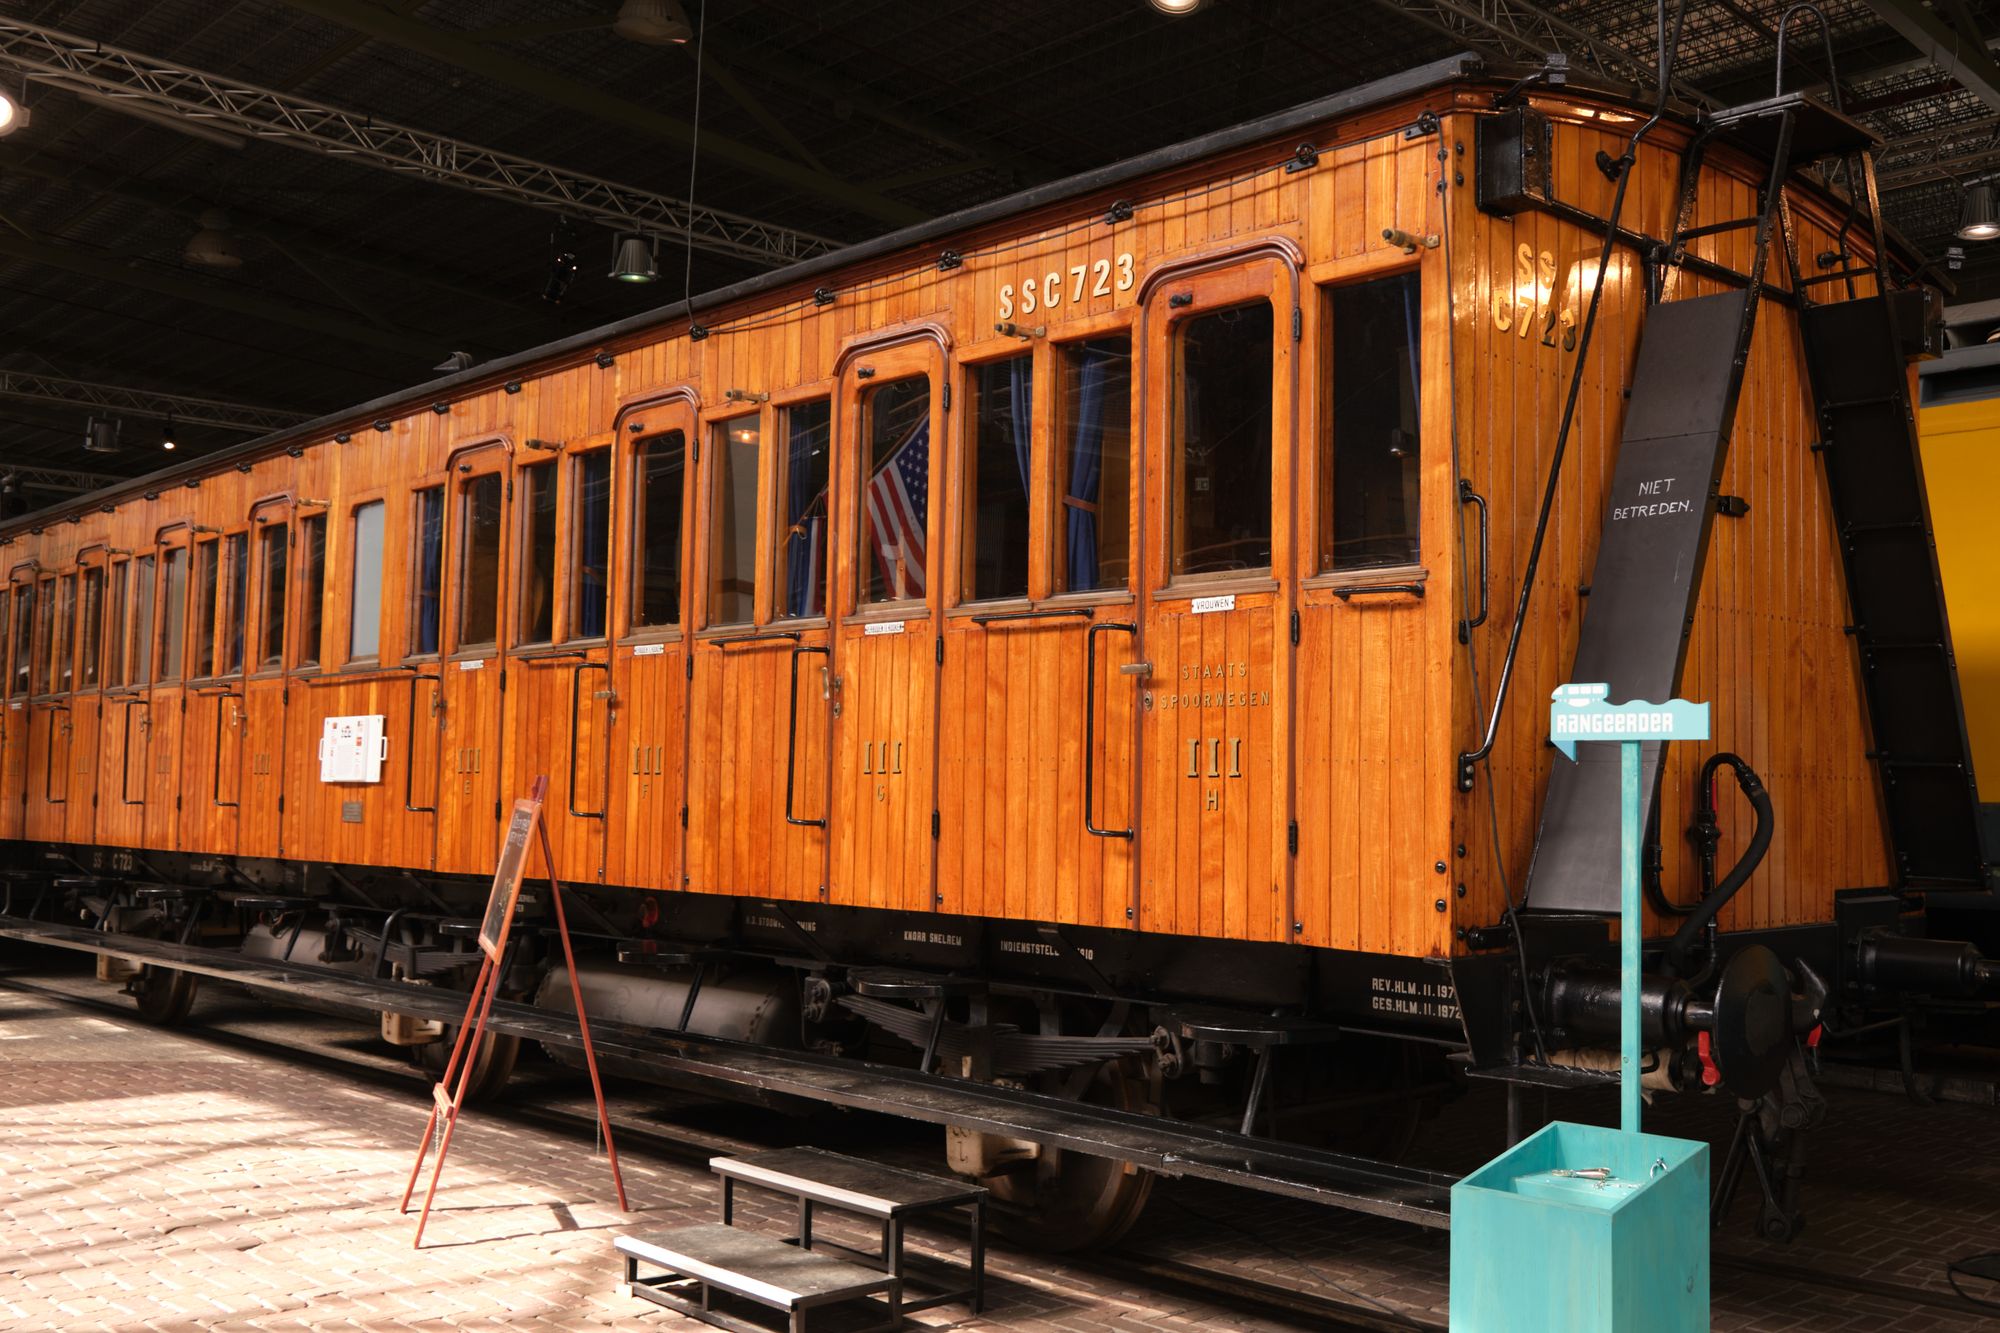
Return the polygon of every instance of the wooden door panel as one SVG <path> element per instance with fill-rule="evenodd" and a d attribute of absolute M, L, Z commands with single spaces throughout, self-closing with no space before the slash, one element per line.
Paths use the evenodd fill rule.
<path fill-rule="evenodd" d="M 24 701 L 8 701 L 0 720 L 0 839 L 18 839 L 25 836 L 29 735 L 29 712 Z"/>
<path fill-rule="evenodd" d="M 414 790 L 409 737 L 413 698 L 422 699 L 407 676 L 399 673 L 343 680 L 335 676 L 310 677 L 294 684 L 286 711 L 286 788 L 287 854 L 306 859 L 421 869 L 431 868 L 434 840 L 431 814 L 408 809 Z M 326 718 L 381 715 L 387 747 L 378 782 L 322 782 L 320 748 Z"/>
<path fill-rule="evenodd" d="M 444 873 L 490 875 L 497 861 L 503 771 L 501 663 L 496 660 L 471 658 L 445 664 L 436 687 L 442 700 L 433 734 L 437 784 L 434 803 L 437 808 L 436 868 Z"/>
<path fill-rule="evenodd" d="M 182 850 L 216 854 L 234 854 L 240 806 L 243 723 L 241 688 L 204 686 L 188 689 L 183 724 L 183 771 L 180 843 Z"/>
<path fill-rule="evenodd" d="M 236 799 L 240 801 L 238 840 L 239 854 L 255 857 L 276 857 L 285 854 L 286 839 L 281 798 L 284 787 L 286 685 L 280 678 L 247 681 L 242 690 L 241 762 Z"/>
<path fill-rule="evenodd" d="M 101 747 L 102 696 L 92 693 L 77 696 L 71 701 L 69 718 L 67 798 L 64 837 L 73 844 L 95 841 L 97 812 L 100 802 L 99 762 Z"/>
<path fill-rule="evenodd" d="M 800 637 L 771 637 L 740 644 L 712 641 L 696 644 L 697 661 L 691 685 L 688 768 L 689 818 L 687 845 L 689 887 L 700 891 L 817 900 L 823 877 L 824 830 L 788 822 L 785 809 L 788 760 L 793 784 L 793 810 L 797 818 L 818 818 L 823 807 L 825 713 L 819 652 L 799 652 L 796 697 L 792 697 L 795 650 L 818 648 L 823 634 Z"/>
<path fill-rule="evenodd" d="M 609 727 L 609 672 L 600 650 L 511 660 L 503 795 L 510 801 L 526 794 L 536 776 L 546 776 L 548 784 L 543 816 L 557 861 L 556 872 L 564 880 L 596 882 L 603 878 L 606 813 L 605 766 Z M 542 868 L 539 853 L 531 857 L 531 874 Z"/>
<path fill-rule="evenodd" d="M 100 711 L 101 752 L 96 829 L 96 841 L 110 846 L 137 847 L 143 839 L 148 765 L 147 761 L 148 729 L 142 725 L 149 707 L 144 693 L 115 693 L 105 696 Z"/>
<path fill-rule="evenodd" d="M 141 845 L 152 850 L 177 850 L 179 846 L 180 814 L 184 802 L 181 760 L 184 714 L 184 691 L 178 686 L 154 687 L 139 724 L 145 731 L 144 755 L 146 768 L 144 833 Z"/>
<path fill-rule="evenodd" d="M 67 703 L 39 700 L 28 705 L 27 785 L 28 798 L 25 809 L 25 836 L 32 840 L 57 841 L 62 839 L 66 813 L 65 792 L 68 782 Z"/>
<path fill-rule="evenodd" d="M 685 748 L 685 669 L 682 643 L 675 641 L 619 648 L 612 666 L 616 699 L 612 728 L 613 757 L 607 818 L 606 879 L 616 884 L 659 889 L 682 888 L 683 805 Z"/>
<path fill-rule="evenodd" d="M 840 718 L 833 771 L 833 864 L 829 887 L 830 902 L 917 911 L 932 909 L 933 736 L 936 674 L 935 634 L 927 620 L 912 620 L 894 634 L 866 634 L 860 626 L 850 626 L 840 656 Z"/>

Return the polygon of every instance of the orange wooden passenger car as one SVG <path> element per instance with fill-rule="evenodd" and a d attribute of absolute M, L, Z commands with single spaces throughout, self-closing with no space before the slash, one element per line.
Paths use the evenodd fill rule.
<path fill-rule="evenodd" d="M 1643 333 L 1658 303 L 1752 288 L 1757 315 L 1718 491 L 1748 504 L 1707 524 L 1679 693 L 1714 702 L 1714 743 L 1674 747 L 1659 783 L 1657 900 L 1669 908 L 1703 896 L 1700 849 L 1683 839 L 1709 755 L 1728 749 L 1761 774 L 1779 814 L 1760 868 L 1719 914 L 1725 937 L 1832 939 L 1838 889 L 1907 887 L 1876 765 L 1838 525 L 1812 447 L 1822 434 L 1798 325 L 1802 305 L 1874 298 L 1892 262 L 1866 212 L 1792 162 L 1767 274 L 1755 229 L 1704 230 L 1758 212 L 1772 157 L 1756 141 L 1671 115 L 1635 147 L 1608 261 L 1615 162 L 1647 113 L 1626 95 L 1499 78 L 1456 60 L 467 371 L 0 528 L 6 690 L 0 829 L 18 873 L 60 873 L 114 930 L 175 933 L 195 911 L 213 940 L 235 895 L 264 913 L 243 948 L 274 957 L 289 932 L 330 965 L 421 973 L 492 874 L 501 812 L 543 774 L 557 866 L 627 949 L 728 945 L 708 975 L 803 999 L 806 1033 L 858 1051 L 896 1025 L 844 977 L 870 967 L 984 981 L 990 993 L 936 997 L 946 1025 L 1118 1041 L 1119 1100 L 1187 1113 L 1243 1093 L 1250 1076 L 1187 1002 L 1324 1023 L 1355 1043 L 1382 1033 L 1495 1063 L 1477 1025 L 1505 1027 L 1505 1062 L 1558 1063 L 1594 1039 L 1528 1041 L 1516 1017 L 1468 1013 L 1471 980 L 1528 957 L 1516 916 L 1552 764 L 1542 702 L 1572 672 Z M 1481 207 L 1489 128 L 1509 116 L 1547 135 L 1544 196 Z M 690 972 L 613 965 L 592 973 L 609 1016 L 641 1020 L 647 986 L 687 995 Z M 1296 1066 L 1278 1106 L 1377 1085 L 1367 1060 Z M 330 718 L 363 728 L 377 780 L 324 781 Z M 1579 390 L 1531 597 L 1520 595 L 1573 375 Z M 1513 680 L 1490 754 L 1464 783 L 1508 662 Z M 1714 862 L 1729 865 L 1751 840 L 1750 819 L 1724 815 Z M 208 894 L 131 896 L 130 884 L 207 887 Z"/>

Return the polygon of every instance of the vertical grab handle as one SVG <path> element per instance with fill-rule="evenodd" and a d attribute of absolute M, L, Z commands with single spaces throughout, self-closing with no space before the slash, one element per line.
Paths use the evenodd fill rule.
<path fill-rule="evenodd" d="M 240 700 L 242 696 L 226 690 L 216 697 L 216 715 L 212 764 L 212 805 L 218 808 L 241 808 L 238 801 L 223 802 L 220 798 L 220 783 L 224 703 L 229 700 Z M 240 791 L 240 774 L 239 770 L 239 795 Z"/>
<path fill-rule="evenodd" d="M 441 697 L 441 680 L 438 676 L 412 675 L 408 680 L 408 714 L 406 720 L 406 743 L 404 749 L 406 769 L 405 794 L 405 808 L 407 812 L 436 814 L 437 808 L 433 805 L 415 805 L 413 789 L 416 754 L 414 745 L 416 688 L 419 681 L 430 681 L 434 688 L 432 716 L 438 712 L 437 702 Z"/>
<path fill-rule="evenodd" d="M 572 694 L 569 736 L 569 772 L 566 799 L 569 814 L 574 817 L 603 820 L 606 812 L 602 807 L 596 810 L 579 810 L 576 805 L 576 787 L 580 717 L 581 677 L 586 670 L 603 670 L 609 678 L 610 670 L 609 664 L 585 661 L 577 664 L 572 670 Z"/>
<path fill-rule="evenodd" d="M 64 714 L 64 734 L 68 735 L 68 706 L 64 704 L 50 705 L 50 732 L 45 748 L 44 801 L 51 805 L 63 805 L 67 803 L 68 745 L 65 746 L 65 770 L 64 796 L 59 799 L 53 795 L 53 778 L 56 729 L 55 713 Z"/>
<path fill-rule="evenodd" d="M 787 824 L 825 829 L 827 821 L 823 818 L 809 819 L 796 817 L 793 812 L 793 799 L 795 782 L 797 709 L 796 705 L 799 659 L 804 654 L 819 654 L 830 658 L 830 649 L 825 646 L 800 646 L 792 648 L 790 664 L 790 685 L 788 697 L 787 755 L 784 810 Z"/>
<path fill-rule="evenodd" d="M 1487 622 L 1489 606 L 1489 512 L 1487 500 L 1475 491 L 1467 480 L 1461 478 L 1458 483 L 1458 495 L 1461 506 L 1470 503 L 1478 506 L 1478 543 L 1480 570 L 1478 612 L 1472 619 L 1459 621 L 1458 638 L 1462 644 L 1469 643 L 1471 631 Z"/>
<path fill-rule="evenodd" d="M 130 698 L 124 703 L 121 787 L 121 800 L 124 805 L 145 805 L 144 799 L 136 800 L 131 799 L 129 793 L 131 720 L 134 707 L 150 707 L 149 701 L 141 698 Z"/>
<path fill-rule="evenodd" d="M 1086 718 L 1084 796 L 1084 823 L 1087 832 L 1098 837 L 1132 839 L 1135 831 L 1130 828 L 1121 829 L 1099 828 L 1093 822 L 1094 798 L 1096 717 L 1095 690 L 1098 635 L 1116 630 L 1137 636 L 1137 625 L 1129 622 L 1107 622 L 1092 624 L 1087 631 L 1086 670 Z"/>

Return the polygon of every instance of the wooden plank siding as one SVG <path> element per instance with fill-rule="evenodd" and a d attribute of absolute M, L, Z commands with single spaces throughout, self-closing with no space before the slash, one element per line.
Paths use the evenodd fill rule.
<path fill-rule="evenodd" d="M 481 876 L 492 871 L 498 812 L 538 774 L 551 778 L 551 830 L 564 877 L 641 887 L 1435 956 L 1460 948 L 1458 928 L 1491 924 L 1524 877 L 1549 766 L 1544 702 L 1572 661 L 1646 299 L 1637 255 L 1615 251 L 1488 791 L 1458 792 L 1454 758 L 1475 743 L 1494 689 L 1547 472 L 1599 238 L 1542 212 L 1495 218 L 1473 205 L 1473 126 L 1492 90 L 1458 86 L 963 233 L 944 248 L 908 249 L 700 314 L 701 339 L 671 309 L 648 331 L 402 408 L 227 467 L 202 467 L 78 522 L 7 528 L 8 607 L 0 667 L 45 650 L 50 600 L 79 560 L 155 561 L 151 633 L 97 690 L 9 692 L 0 739 L 0 836 Z M 1764 775 L 1780 818 L 1770 859 L 1722 920 L 1736 929 L 1828 919 L 1833 891 L 1888 878 L 1846 611 L 1792 312 L 1763 306 L 1723 487 L 1751 509 L 1715 524 L 1681 693 L 1714 702 L 1715 742 L 1674 747 L 1661 791 L 1667 893 L 1691 899 L 1697 875 L 1682 837 L 1698 765 L 1724 747 Z M 1233 582 L 1174 580 L 1166 572 L 1177 327 L 1193 314 L 1243 300 L 1269 302 L 1274 326 L 1271 571 Z M 1357 573 L 1321 569 L 1318 497 L 1330 487 L 1332 291 L 1410 273 L 1419 290 L 1419 563 Z M 1060 569 L 1063 348 L 1093 338 L 1130 338 L 1133 382 L 1126 584 L 1068 593 Z M 963 528 L 973 367 L 1013 354 L 1032 360 L 1028 593 L 993 605 L 973 601 Z M 864 606 L 867 394 L 906 374 L 930 383 L 929 521 L 922 597 Z M 774 591 L 790 522 L 780 510 L 786 410 L 826 399 L 832 416 L 823 585 L 814 615 L 787 616 Z M 742 419 L 759 427 L 754 612 L 722 625 L 709 609 L 718 429 Z M 685 442 L 675 623 L 634 621 L 640 443 L 676 430 Z M 1630 108 L 1554 97 L 1557 196 L 1601 215 L 1613 194 L 1593 155 L 1622 148 Z M 207 604 L 217 639 L 246 624 L 245 666 L 190 675 L 198 626 L 186 624 L 180 663 L 159 662 L 167 553 L 190 551 L 181 615 Z M 553 469 L 557 519 L 550 633 L 523 622 L 529 468 Z M 1623 223 L 1656 236 L 1670 229 L 1683 128 L 1665 125 L 1638 154 Z M 389 745 L 380 783 L 330 785 L 318 780 L 325 718 L 380 714 Z M 355 653 L 355 514 L 382 503 L 378 649 Z M 437 649 L 418 652 L 419 493 L 444 492 Z M 610 461 L 609 568 L 581 571 L 578 467 L 596 450 Z M 193 549 L 249 541 L 248 606 L 196 598 Z M 283 524 L 288 598 L 281 662 L 262 662 L 264 527 Z M 1699 222 L 1750 210 L 1755 169 L 1718 148 L 1704 172 Z M 1792 193 L 1802 255 L 1836 248 L 1837 206 L 1799 185 Z M 322 640 L 305 642 L 306 523 L 325 527 Z M 498 548 L 473 560 L 473 493 L 497 497 Z M 1491 551 L 1481 570 L 1460 478 L 1491 505 Z M 1696 253 L 1742 267 L 1749 240 L 1735 232 L 1699 240 Z M 1724 795 L 1722 864 L 1748 839 L 1746 810 Z M 578 578 L 609 589 L 605 625 L 585 623 Z M 1484 584 L 1491 615 L 1461 648 L 1456 627 Z M 32 641 L 14 642 L 12 600 L 35 590 Z M 1300 139 L 1321 145 L 1314 166 L 1283 170 Z M 1225 588 L 1235 604 L 1197 614 L 1194 599 Z M 1440 241 L 1404 253 L 1388 228 Z M 1404 132 L 1430 110 L 1437 132 Z M 1681 295 L 1720 289 L 1691 275 Z"/>

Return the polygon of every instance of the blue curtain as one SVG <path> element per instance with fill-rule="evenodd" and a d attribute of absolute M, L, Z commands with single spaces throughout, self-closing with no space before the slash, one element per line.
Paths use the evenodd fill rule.
<path fill-rule="evenodd" d="M 1102 468 L 1103 431 L 1102 408 L 1113 357 L 1097 349 L 1085 349 L 1081 362 L 1075 413 L 1075 429 L 1066 498 L 1094 507 L 1098 502 Z M 1065 503 L 1068 558 L 1067 586 L 1070 591 L 1094 590 L 1100 586 L 1097 515 L 1094 509 Z"/>
<path fill-rule="evenodd" d="M 580 544 L 577 549 L 583 554 L 584 567 L 578 580 L 579 601 L 574 637 L 597 637 L 606 634 L 607 624 L 608 581 L 607 576 L 610 472 L 608 451 L 599 451 L 587 456 L 579 470 L 582 483 Z"/>
<path fill-rule="evenodd" d="M 1032 356 L 1020 356 L 1009 361 L 1010 401 L 1011 425 L 1015 452 L 1024 496 L 1031 494 L 1031 466 Z"/>
<path fill-rule="evenodd" d="M 1418 330 L 1419 317 L 1418 313 L 1419 283 L 1415 274 L 1405 276 L 1402 280 L 1403 310 L 1406 328 L 1406 344 L 1410 365 L 1410 392 L 1414 400 L 1421 382 L 1420 367 L 1420 350 Z"/>

